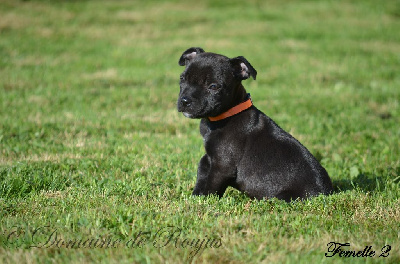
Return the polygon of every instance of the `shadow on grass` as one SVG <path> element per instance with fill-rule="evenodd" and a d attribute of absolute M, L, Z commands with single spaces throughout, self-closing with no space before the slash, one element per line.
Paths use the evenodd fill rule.
<path fill-rule="evenodd" d="M 399 178 L 390 179 L 386 176 L 378 176 L 374 174 L 369 174 L 359 173 L 355 178 L 349 179 L 333 180 L 332 182 L 334 190 L 334 193 L 336 193 L 359 188 L 363 191 L 367 192 L 378 191 L 382 191 L 385 189 L 385 185 L 392 181 L 397 183 L 399 182 Z"/>

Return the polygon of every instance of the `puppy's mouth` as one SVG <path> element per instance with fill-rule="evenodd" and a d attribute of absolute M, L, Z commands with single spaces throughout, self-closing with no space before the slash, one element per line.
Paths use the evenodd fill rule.
<path fill-rule="evenodd" d="M 183 115 L 188 118 L 195 118 L 193 114 L 187 112 L 183 112 Z"/>
<path fill-rule="evenodd" d="M 201 105 L 194 103 L 185 106 L 181 104 L 178 104 L 178 112 L 182 112 L 183 115 L 187 118 L 193 119 L 197 119 L 202 118 L 207 116 L 207 103 L 204 103 Z"/>
<path fill-rule="evenodd" d="M 203 112 L 201 111 L 180 111 L 186 118 L 195 119 L 203 118 L 204 116 Z"/>

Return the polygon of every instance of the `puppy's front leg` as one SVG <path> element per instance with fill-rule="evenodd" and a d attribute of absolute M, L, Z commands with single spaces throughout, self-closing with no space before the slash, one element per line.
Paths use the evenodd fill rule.
<path fill-rule="evenodd" d="M 211 158 L 206 154 L 205 154 L 200 161 L 198 169 L 197 177 L 197 181 L 192 195 L 203 195 L 216 194 L 220 197 L 222 197 L 228 185 L 227 182 L 227 177 L 224 172 L 219 169 L 215 168 L 215 166 L 212 166 Z"/>

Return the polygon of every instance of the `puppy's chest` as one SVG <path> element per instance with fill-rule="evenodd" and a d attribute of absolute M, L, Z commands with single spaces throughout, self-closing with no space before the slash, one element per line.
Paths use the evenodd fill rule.
<path fill-rule="evenodd" d="M 240 138 L 236 137 L 230 133 L 223 133 L 220 131 L 209 131 L 204 134 L 204 145 L 206 152 L 211 158 L 213 160 L 224 160 L 224 163 L 228 163 L 231 164 L 236 163 L 243 153 L 243 142 Z"/>

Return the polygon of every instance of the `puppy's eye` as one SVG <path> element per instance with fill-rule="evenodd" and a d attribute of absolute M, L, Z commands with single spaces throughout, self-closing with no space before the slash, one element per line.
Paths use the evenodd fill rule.
<path fill-rule="evenodd" d="M 218 89 L 218 85 L 216 84 L 211 84 L 208 88 L 212 90 L 217 90 Z"/>
<path fill-rule="evenodd" d="M 185 79 L 183 75 L 180 76 L 180 81 L 184 81 L 184 79 Z"/>

